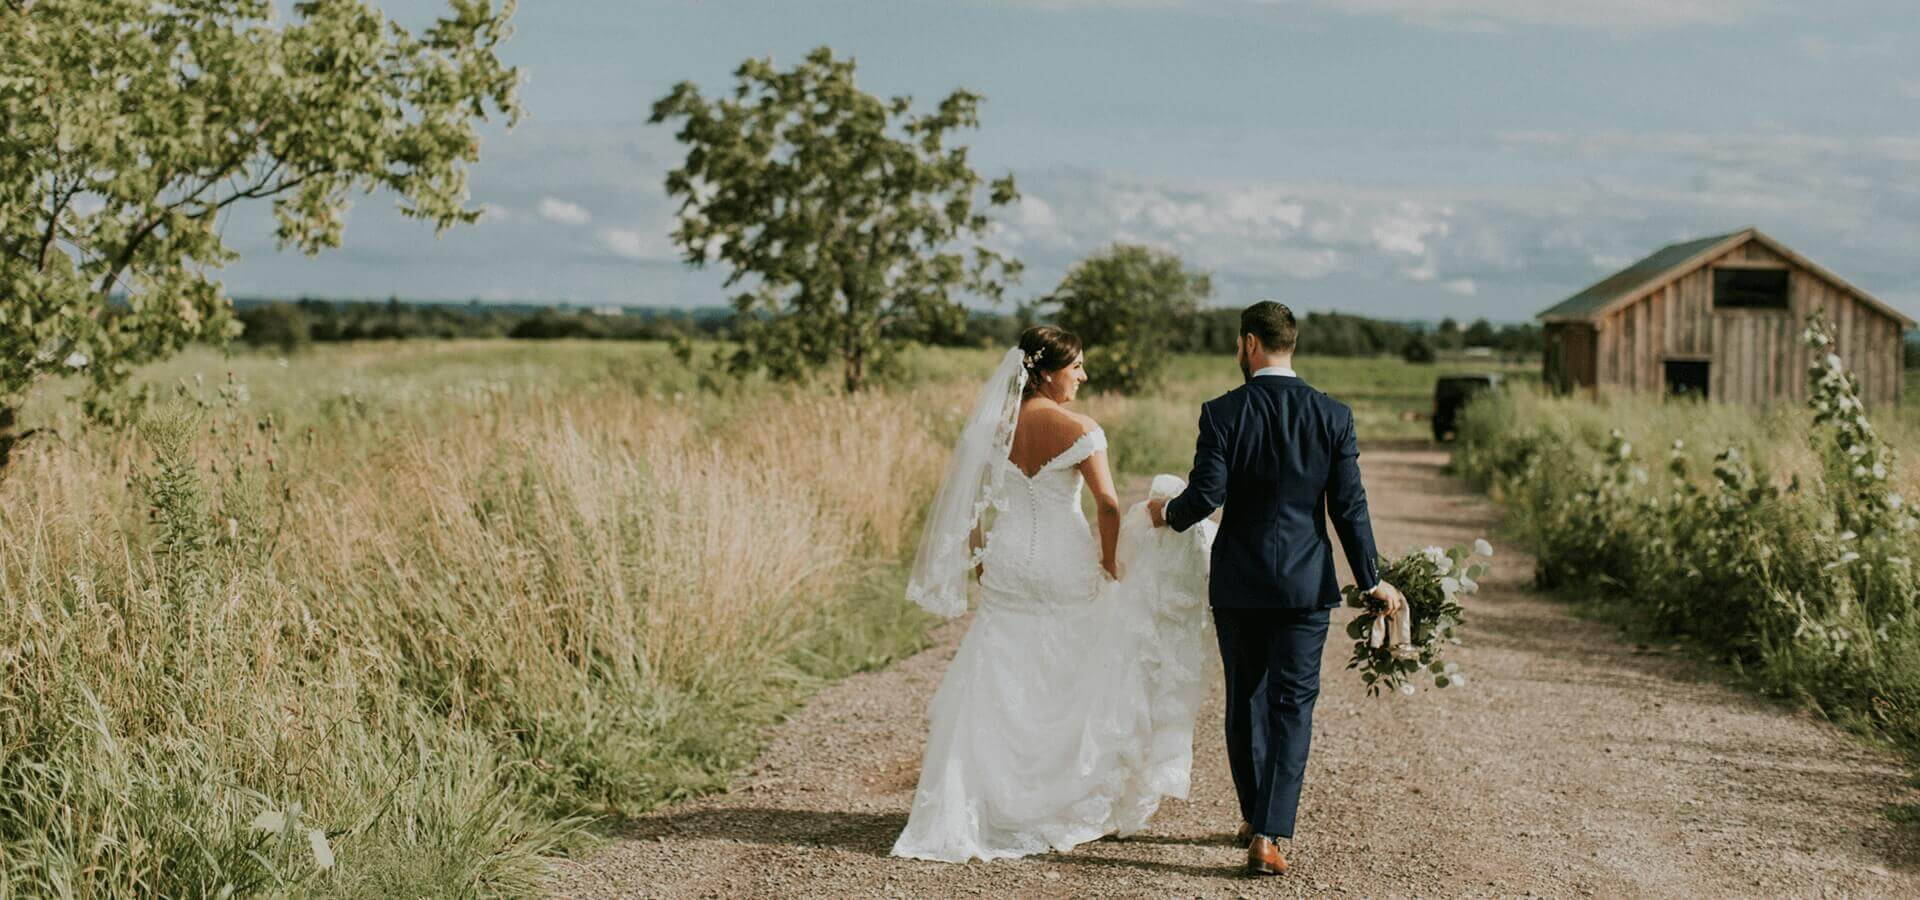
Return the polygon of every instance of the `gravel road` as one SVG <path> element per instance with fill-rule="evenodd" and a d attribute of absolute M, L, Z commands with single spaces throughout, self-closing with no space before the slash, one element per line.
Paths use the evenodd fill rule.
<path fill-rule="evenodd" d="M 583 860 L 557 862 L 556 894 L 573 897 L 1249 897 L 1282 896 L 1920 897 L 1920 829 L 1890 822 L 1882 808 L 1919 799 L 1898 759 L 1856 741 L 1824 722 L 1734 689 L 1716 668 L 1622 641 L 1614 629 L 1578 619 L 1526 588 L 1533 561 L 1497 540 L 1494 572 L 1468 604 L 1467 645 L 1454 651 L 1471 684 L 1415 697 L 1368 698 L 1346 664 L 1345 610 L 1335 612 L 1297 838 L 1283 850 L 1295 868 L 1288 876 L 1250 881 L 1226 839 L 1238 823 L 1222 743 L 1217 684 L 1198 725 L 1192 800 L 1165 804 L 1149 833 L 1124 841 L 1099 841 L 1065 854 L 956 866 L 887 857 L 911 801 L 924 735 L 926 705 L 966 623 L 943 625 L 932 648 L 887 670 L 857 675 L 827 690 L 771 733 L 769 748 L 733 792 L 669 807 L 623 826 L 620 840 Z M 1362 460 L 1382 552 L 1493 536 L 1497 511 L 1444 473 L 1445 452 L 1422 449 L 1369 452 Z"/>

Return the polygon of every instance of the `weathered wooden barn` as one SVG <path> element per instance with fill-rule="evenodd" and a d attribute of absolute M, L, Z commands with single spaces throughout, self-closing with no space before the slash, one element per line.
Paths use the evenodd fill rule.
<path fill-rule="evenodd" d="M 1546 343 L 1545 375 L 1549 383 L 1573 387 L 1630 389 L 1675 394 L 1697 392 L 1715 400 L 1756 404 L 1803 401 L 1807 393 L 1808 348 L 1800 341 L 1810 312 L 1823 311 L 1836 336 L 1836 351 L 1860 380 L 1864 402 L 1873 407 L 1897 403 L 1902 386 L 1902 339 L 1914 320 L 1751 227 L 1742 231 L 1669 245 L 1539 314 Z"/>

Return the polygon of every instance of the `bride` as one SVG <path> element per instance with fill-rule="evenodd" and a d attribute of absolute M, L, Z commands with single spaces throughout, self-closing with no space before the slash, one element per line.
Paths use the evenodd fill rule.
<path fill-rule="evenodd" d="M 1195 709 L 1199 701 L 1206 629 L 1206 578 L 1211 522 L 1182 534 L 1153 528 L 1140 503 L 1123 516 L 1108 464 L 1106 436 L 1097 422 L 1068 408 L 1086 377 L 1079 339 L 1067 331 L 1041 325 L 1025 331 L 984 386 L 926 522 L 908 591 L 913 602 L 950 618 L 966 612 L 969 573 L 979 578 L 979 608 L 931 703 L 929 736 L 912 812 L 892 851 L 897 856 L 956 862 L 1060 851 L 1109 834 L 1127 835 L 1143 828 L 1164 796 L 1187 796 Z M 1097 540 L 1081 508 L 1083 486 L 1092 493 L 1098 521 Z M 1174 496 L 1183 485 L 1165 474 L 1155 479 L 1152 496 Z"/>

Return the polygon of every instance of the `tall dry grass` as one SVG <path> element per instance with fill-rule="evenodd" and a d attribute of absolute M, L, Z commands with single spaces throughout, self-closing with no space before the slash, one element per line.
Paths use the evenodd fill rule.
<path fill-rule="evenodd" d="M 636 809 L 716 785 L 755 750 L 754 731 L 820 680 L 915 647 L 925 622 L 901 601 L 894 572 L 944 457 L 935 387 L 850 398 L 766 387 L 720 394 L 656 389 L 611 367 L 576 377 L 483 377 L 472 384 L 400 370 L 339 390 L 310 384 L 343 377 L 329 366 L 386 366 L 389 361 L 318 356 L 259 374 L 252 390 L 191 388 L 127 436 L 72 431 L 20 455 L 0 495 L 0 895 L 177 896 L 260 892 L 358 896 L 524 894 L 537 889 L 546 856 L 580 844 L 587 815 Z M 563 350 L 547 361 L 565 375 Z"/>

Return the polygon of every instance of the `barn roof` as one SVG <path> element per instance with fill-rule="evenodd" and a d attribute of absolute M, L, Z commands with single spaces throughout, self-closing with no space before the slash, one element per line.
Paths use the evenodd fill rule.
<path fill-rule="evenodd" d="M 1914 320 L 1824 268 L 1810 261 L 1753 228 L 1746 228 L 1739 231 L 1670 244 L 1540 313 L 1537 318 L 1546 321 L 1584 321 L 1600 318 L 1603 314 L 1640 298 L 1749 240 L 1754 240 L 1800 267 L 1855 296 L 1870 306 L 1899 321 L 1903 328 L 1913 328 Z"/>

